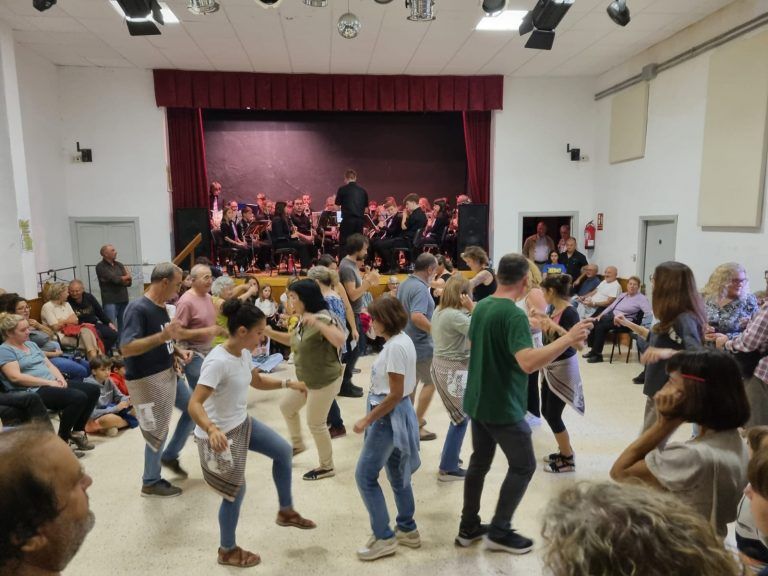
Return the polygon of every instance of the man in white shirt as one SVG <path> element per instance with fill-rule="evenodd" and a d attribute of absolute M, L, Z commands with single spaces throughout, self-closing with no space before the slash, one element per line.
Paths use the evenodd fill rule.
<path fill-rule="evenodd" d="M 604 273 L 604 280 L 598 285 L 596 289 L 582 297 L 578 298 L 579 303 L 578 308 L 580 318 L 584 319 L 602 311 L 611 304 L 622 292 L 621 286 L 618 280 L 618 272 L 616 266 L 606 266 Z"/>

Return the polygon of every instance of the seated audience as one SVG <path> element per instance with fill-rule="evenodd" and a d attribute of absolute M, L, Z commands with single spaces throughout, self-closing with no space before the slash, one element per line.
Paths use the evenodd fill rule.
<path fill-rule="evenodd" d="M 76 315 L 80 324 L 91 324 L 95 326 L 96 330 L 104 345 L 106 351 L 111 351 L 114 347 L 118 337 L 117 328 L 106 314 L 98 301 L 92 294 L 85 291 L 83 283 L 79 280 L 75 279 L 70 282 L 68 289 L 68 297 L 67 302 L 69 303 Z"/>
<path fill-rule="evenodd" d="M 542 266 L 541 270 L 544 275 L 558 275 L 566 273 L 566 267 L 559 262 L 559 254 L 557 250 L 552 250 L 549 255 L 549 262 Z"/>
<path fill-rule="evenodd" d="M 37 395 L 20 392 L 4 392 L 0 391 L 0 431 L 4 426 L 21 424 L 37 420 L 52 429 L 47 409 L 40 398 Z"/>
<path fill-rule="evenodd" d="M 111 359 L 105 356 L 97 356 L 90 361 L 92 376 L 84 381 L 99 387 L 100 394 L 97 403 L 86 425 L 86 432 L 104 434 L 108 436 L 116 436 L 119 429 L 130 427 L 134 428 L 138 426 L 138 421 L 133 410 L 129 396 L 122 393 L 112 379 L 110 374 L 112 363 Z"/>
<path fill-rule="evenodd" d="M 768 449 L 762 447 L 756 452 L 750 461 L 748 468 L 748 483 L 745 493 L 750 500 L 752 513 L 755 525 L 761 534 L 768 534 Z M 759 576 L 768 576 L 768 568 L 764 568 L 759 574 Z"/>
<path fill-rule="evenodd" d="M 486 252 L 480 246 L 468 246 L 460 256 L 475 275 L 470 281 L 470 291 L 474 301 L 478 302 L 491 295 L 497 290 L 497 283 L 494 271 L 490 265 L 490 261 Z"/>
<path fill-rule="evenodd" d="M 594 264 L 588 264 L 583 266 L 575 278 L 572 288 L 572 305 L 577 308 L 580 302 L 578 298 L 583 298 L 590 294 L 597 288 L 601 281 L 598 275 L 598 267 Z"/>
<path fill-rule="evenodd" d="M 0 304 L 0 312 L 6 312 L 22 316 L 28 323 L 30 327 L 30 340 L 39 346 L 45 355 L 62 373 L 68 379 L 82 380 L 88 376 L 90 369 L 87 361 L 82 358 L 64 354 L 58 341 L 56 333 L 48 327 L 30 317 L 30 307 L 28 301 L 16 294 L 9 294 L 3 304 Z"/>
<path fill-rule="evenodd" d="M 615 300 L 622 292 L 621 286 L 618 280 L 618 272 L 616 267 L 612 266 L 607 266 L 604 272 L 604 279 L 598 285 L 596 289 L 584 296 L 578 298 L 579 303 L 578 310 L 582 319 L 593 316 L 597 313 L 601 312 Z"/>
<path fill-rule="evenodd" d="M 85 430 L 86 423 L 99 397 L 99 387 L 74 380 L 68 382 L 55 366 L 49 361 L 35 344 L 29 341 L 28 323 L 20 316 L 3 312 L 0 316 L 0 333 L 4 341 L 0 348 L 0 381 L 7 391 L 21 392 L 38 395 L 47 409 L 59 412 L 60 420 L 58 435 L 64 440 L 71 443 L 79 450 L 91 450 L 94 446 L 88 440 Z"/>
<path fill-rule="evenodd" d="M 96 332 L 84 326 L 80 326 L 77 316 L 71 306 L 67 301 L 68 295 L 68 286 L 63 283 L 57 283 L 50 286 L 48 293 L 48 300 L 41 309 L 41 317 L 44 323 L 56 333 L 61 344 L 73 348 L 78 348 L 84 350 L 89 360 L 101 352 Z"/>
<path fill-rule="evenodd" d="M 657 421 L 622 452 L 610 471 L 612 479 L 622 482 L 640 481 L 650 486 L 673 493 L 712 523 L 721 539 L 727 535 L 727 524 L 734 521 L 740 496 L 746 484 L 747 453 L 738 430 L 749 418 L 749 407 L 738 367 L 730 356 L 719 351 L 704 350 L 695 352 L 680 352 L 670 358 L 667 365 L 668 381 L 654 397 L 657 414 Z M 686 442 L 672 442 L 665 445 L 666 440 L 686 421 L 700 426 L 699 435 Z"/>
<path fill-rule="evenodd" d="M 0 573 L 4 576 L 59 575 L 74 557 L 94 523 L 94 514 L 90 511 L 87 490 L 93 482 L 63 442 L 45 427 L 29 425 L 0 434 L 0 549 Z"/>
<path fill-rule="evenodd" d="M 397 297 L 397 292 L 400 284 L 399 279 L 395 274 L 389 277 L 387 285 L 385 290 L 382 295 L 392 296 L 393 297 Z"/>
<path fill-rule="evenodd" d="M 673 496 L 661 493 L 643 486 L 603 482 L 599 483 L 581 483 L 568 487 L 550 501 L 544 511 L 542 533 L 545 543 L 542 560 L 547 574 L 555 576 L 738 576 L 742 574 L 741 568 L 716 535 L 707 521 Z"/>
<path fill-rule="evenodd" d="M 266 336 L 262 336 L 258 345 L 252 351 L 252 363 L 254 368 L 259 372 L 270 373 L 282 363 L 284 359 L 283 355 L 279 353 L 270 354 L 271 346 L 271 339 Z"/>
<path fill-rule="evenodd" d="M 615 327 L 615 318 L 620 315 L 639 325 L 643 318 L 652 316 L 652 310 L 648 298 L 640 292 L 641 280 L 636 276 L 631 276 L 627 282 L 627 292 L 623 293 L 599 314 L 595 318 L 595 326 L 588 339 L 588 343 L 591 347 L 590 352 L 585 356 L 589 363 L 603 362 L 602 353 L 606 337 L 609 331 Z"/>
<path fill-rule="evenodd" d="M 576 281 L 582 273 L 584 267 L 588 265 L 587 257 L 577 250 L 577 242 L 575 238 L 569 237 L 566 242 L 565 249 L 559 255 L 559 263 L 565 266 L 566 272 Z"/>
<path fill-rule="evenodd" d="M 258 298 L 255 303 L 256 307 L 262 311 L 267 319 L 269 319 L 276 315 L 277 311 L 277 305 L 272 296 L 272 288 L 269 284 L 265 284 L 262 288 Z"/>
<path fill-rule="evenodd" d="M 126 370 L 124 358 L 117 356 L 111 358 L 112 362 L 110 372 L 110 377 L 117 387 L 120 392 L 125 396 L 129 395 L 125 379 L 126 375 Z"/>
<path fill-rule="evenodd" d="M 705 303 L 709 331 L 727 335 L 732 339 L 744 330 L 749 320 L 758 310 L 757 298 L 748 290 L 748 280 L 744 267 L 737 263 L 731 262 L 718 266 L 712 274 L 702 292 Z"/>
<path fill-rule="evenodd" d="M 750 573 L 757 573 L 768 567 L 768 547 L 766 546 L 764 533 L 756 527 L 751 502 L 745 491 L 739 504 L 735 526 L 735 537 L 740 559 Z M 755 426 L 748 430 L 747 437 L 750 459 L 754 458 L 755 454 L 759 451 L 768 449 L 768 426 Z"/>

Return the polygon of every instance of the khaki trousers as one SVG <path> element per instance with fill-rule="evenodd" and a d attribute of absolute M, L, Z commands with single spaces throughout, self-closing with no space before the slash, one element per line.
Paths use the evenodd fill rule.
<path fill-rule="evenodd" d="M 306 417 L 307 423 L 316 445 L 319 457 L 319 468 L 326 470 L 334 468 L 330 433 L 327 424 L 327 416 L 332 403 L 341 389 L 342 376 L 326 387 L 319 389 L 309 389 L 306 398 L 300 393 L 294 390 L 288 390 L 280 404 L 280 408 L 286 422 L 294 449 L 304 449 L 304 445 L 299 414 L 301 408 L 307 405 Z"/>

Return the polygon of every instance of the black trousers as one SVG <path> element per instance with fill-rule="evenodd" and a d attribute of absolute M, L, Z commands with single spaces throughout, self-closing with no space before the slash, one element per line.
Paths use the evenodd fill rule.
<path fill-rule="evenodd" d="M 539 389 L 539 370 L 528 375 L 528 388 L 527 411 L 537 417 L 541 417 Z"/>
<path fill-rule="evenodd" d="M 0 393 L 0 419 L 6 425 L 27 423 L 33 420 L 47 423 L 52 428 L 47 410 L 39 396 L 35 393 L 20 391 L 21 392 Z"/>
<path fill-rule="evenodd" d="M 382 269 L 386 271 L 393 270 L 396 268 L 395 257 L 395 252 L 400 249 L 406 248 L 410 248 L 410 243 L 407 238 L 398 237 L 400 238 L 387 239 L 381 240 L 375 243 L 373 250 L 375 254 L 378 254 L 382 260 Z"/>
<path fill-rule="evenodd" d="M 364 222 L 364 218 L 347 217 L 342 220 L 339 226 L 339 256 L 340 258 L 346 255 L 346 241 L 348 237 L 356 233 L 363 234 Z"/>
<path fill-rule="evenodd" d="M 590 334 L 587 342 L 591 345 L 591 352 L 596 355 L 602 355 L 603 349 L 608 332 L 610 330 L 614 327 L 614 314 L 610 312 L 605 314 L 594 324 L 594 328 Z"/>
<path fill-rule="evenodd" d="M 567 430 L 562 419 L 562 415 L 565 407 L 565 402 L 552 392 L 549 387 L 545 376 L 542 376 L 541 398 L 542 406 L 542 415 L 547 422 L 553 433 L 557 434 Z"/>
<path fill-rule="evenodd" d="M 112 350 L 117 342 L 118 337 L 118 333 L 106 324 L 98 323 L 94 325 L 104 345 L 106 353 Z"/>
<path fill-rule="evenodd" d="M 50 386 L 42 386 L 36 392 L 48 410 L 60 412 L 60 425 L 58 433 L 63 440 L 68 441 L 73 431 L 84 431 L 88 419 L 92 413 L 100 395 L 100 388 L 96 385 L 73 380 L 68 382 L 68 388 L 61 388 Z"/>
<path fill-rule="evenodd" d="M 311 254 L 310 250 L 311 244 L 307 244 L 293 238 L 287 240 L 283 239 L 274 241 L 274 245 L 275 249 L 286 248 L 292 248 L 296 250 L 301 266 L 303 270 L 308 270 L 311 265 Z"/>

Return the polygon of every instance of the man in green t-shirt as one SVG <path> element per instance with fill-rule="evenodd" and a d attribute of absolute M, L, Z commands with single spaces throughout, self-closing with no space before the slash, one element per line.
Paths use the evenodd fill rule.
<path fill-rule="evenodd" d="M 464 398 L 464 409 L 471 418 L 473 450 L 465 481 L 463 510 L 457 544 L 467 546 L 484 537 L 487 549 L 523 554 L 531 550 L 534 542 L 511 529 L 511 519 L 536 468 L 530 429 L 524 418 L 527 404 L 528 374 L 543 368 L 571 346 L 579 346 L 587 337 L 591 323 L 585 320 L 573 327 L 568 334 L 541 348 L 533 349 L 528 317 L 515 303 L 527 291 L 529 263 L 522 255 L 508 254 L 500 260 L 497 275 L 498 288 L 494 294 L 478 303 L 474 309 L 468 336 L 472 344 L 467 385 Z M 495 514 L 490 525 L 482 524 L 479 514 L 482 491 L 485 477 L 491 466 L 497 445 L 502 449 L 508 461 L 508 471 L 502 486 Z"/>

